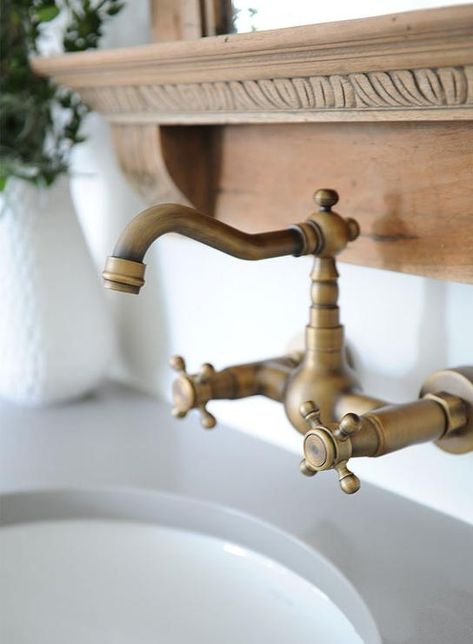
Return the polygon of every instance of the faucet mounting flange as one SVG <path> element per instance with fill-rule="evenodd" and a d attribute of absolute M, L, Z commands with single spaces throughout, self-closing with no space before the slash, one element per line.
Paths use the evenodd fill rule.
<path fill-rule="evenodd" d="M 440 392 L 444 392 L 457 397 L 466 403 L 466 410 L 467 422 L 461 427 L 448 432 L 442 437 L 436 441 L 436 445 L 443 450 L 453 454 L 462 454 L 473 451 L 473 367 L 464 366 L 460 368 L 437 371 L 428 378 L 421 389 L 420 395 L 425 397 L 430 394 L 434 394 Z"/>

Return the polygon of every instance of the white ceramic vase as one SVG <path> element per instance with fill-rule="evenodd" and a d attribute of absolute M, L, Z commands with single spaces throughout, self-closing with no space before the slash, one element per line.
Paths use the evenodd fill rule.
<path fill-rule="evenodd" d="M 94 267 L 71 200 L 68 178 L 58 179 L 49 189 L 40 189 L 24 181 L 11 179 L 0 198 L 0 277 L 2 286 L 0 294 L 0 397 L 24 405 L 46 405 L 70 400 L 82 396 L 96 388 L 105 375 L 113 349 L 113 331 L 99 277 Z"/>

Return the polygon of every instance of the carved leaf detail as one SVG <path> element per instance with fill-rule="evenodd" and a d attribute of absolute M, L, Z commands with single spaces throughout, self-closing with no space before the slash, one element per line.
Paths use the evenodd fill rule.
<path fill-rule="evenodd" d="M 309 79 L 315 98 L 315 105 L 316 109 L 326 109 L 334 107 L 335 103 L 334 96 L 334 92 L 329 77 L 320 77 L 311 77 Z"/>
<path fill-rule="evenodd" d="M 305 109 L 311 109 L 315 107 L 315 100 L 313 92 L 311 86 L 309 82 L 306 78 L 294 78 L 292 82 L 296 91 L 302 108 Z"/>
<path fill-rule="evenodd" d="M 458 105 L 465 102 L 467 94 L 467 84 L 465 74 L 458 69 L 454 68 L 444 68 L 439 70 L 439 79 L 445 91 L 446 101 L 447 105 Z"/>
<path fill-rule="evenodd" d="M 466 89 L 467 94 L 465 102 L 467 104 L 473 104 L 473 66 L 469 66 L 464 68 L 465 79 L 467 86 L 467 91 Z"/>
<path fill-rule="evenodd" d="M 283 103 L 283 104 L 291 109 L 299 109 L 301 105 L 298 99 L 297 92 L 293 84 L 292 79 L 277 79 L 273 81 L 275 88 Z"/>
<path fill-rule="evenodd" d="M 247 99 L 251 104 L 251 108 L 254 108 L 256 104 L 260 108 L 270 110 L 274 108 L 273 104 L 263 91 L 261 87 L 257 81 L 252 80 L 250 81 L 245 81 L 243 84 L 245 90 L 247 94 Z"/>
<path fill-rule="evenodd" d="M 400 91 L 398 87 L 389 73 L 381 72 L 369 74 L 369 78 L 374 90 L 379 96 L 383 103 L 395 107 L 400 107 L 410 106 L 413 104 L 404 93 Z"/>
<path fill-rule="evenodd" d="M 413 72 L 409 70 L 403 70 L 401 71 L 393 71 L 390 75 L 395 86 L 402 96 L 406 98 L 411 106 L 415 106 L 430 105 L 429 101 L 422 93 L 417 85 L 415 76 Z"/>
<path fill-rule="evenodd" d="M 440 106 L 444 103 L 445 97 L 445 91 L 440 82 L 439 75 L 432 70 L 428 69 L 423 69 L 419 70 L 415 70 L 414 73 L 417 83 L 422 93 L 432 104 Z"/>
<path fill-rule="evenodd" d="M 330 79 L 334 94 L 335 108 L 354 108 L 356 105 L 356 100 L 354 88 L 348 77 L 339 75 L 332 75 Z"/>

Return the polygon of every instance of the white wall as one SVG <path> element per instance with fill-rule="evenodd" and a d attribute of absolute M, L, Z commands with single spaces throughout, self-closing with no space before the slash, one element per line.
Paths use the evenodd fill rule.
<path fill-rule="evenodd" d="M 233 5 L 238 11 L 236 22 L 236 28 L 238 32 L 248 32 L 253 30 L 272 29 L 341 20 L 347 20 L 407 11 L 452 5 L 468 4 L 469 0 L 359 0 L 331 0 L 331 2 L 317 2 L 313 0 L 233 0 Z M 252 13 L 255 8 L 257 13 Z"/>
<path fill-rule="evenodd" d="M 121 342 L 121 354 L 117 359 L 113 375 L 146 390 L 168 398 L 172 376 L 167 366 L 168 357 L 177 352 L 185 356 L 191 371 L 207 360 L 219 367 L 280 354 L 300 343 L 307 317 L 310 258 L 284 258 L 253 264 L 234 259 L 180 237 L 169 236 L 159 241 L 148 255 L 148 283 L 139 297 L 109 293 Z M 348 338 L 363 385 L 368 392 L 396 402 L 415 398 L 424 379 L 435 369 L 473 363 L 473 286 L 450 283 L 345 265 L 341 267 L 341 310 Z M 88 235 L 99 269 L 125 222 L 145 206 L 122 179 L 114 158 L 107 126 L 94 114 L 88 120 L 89 142 L 76 149 L 73 189 L 81 220 Z M 452 457 L 432 445 L 423 445 L 377 459 L 359 459 L 352 468 L 362 478 L 473 523 L 471 492 L 473 481 L 473 454 Z M 282 445 L 300 455 L 301 438 L 289 425 L 279 404 L 258 398 L 232 402 L 216 402 L 208 405 L 221 422 Z M 130 6 L 109 35 L 109 44 L 146 41 L 146 2 L 135 2 L 132 10 L 141 29 L 130 34 Z M 340 212 L 349 217 L 341 200 Z"/>

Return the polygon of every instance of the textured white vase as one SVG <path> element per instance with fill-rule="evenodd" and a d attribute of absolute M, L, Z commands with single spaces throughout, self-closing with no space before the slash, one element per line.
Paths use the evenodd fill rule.
<path fill-rule="evenodd" d="M 10 180 L 0 198 L 0 277 L 2 286 L 0 297 L 0 396 L 22 405 L 47 405 L 80 397 L 94 389 L 105 375 L 113 349 L 113 331 L 99 277 L 92 263 L 70 196 L 68 178 L 61 178 L 50 189 L 39 189 L 22 180 Z"/>

